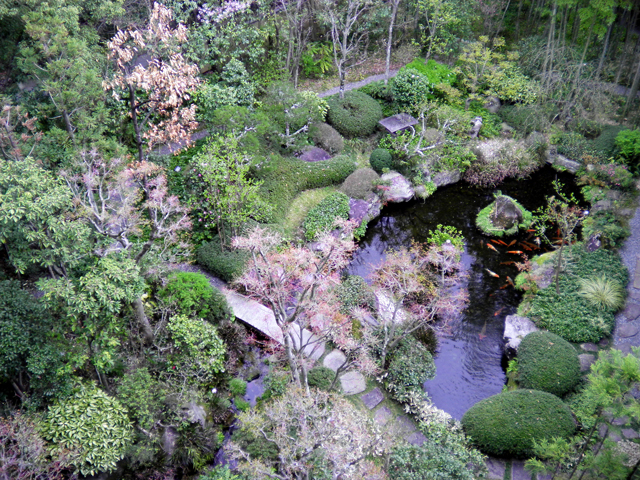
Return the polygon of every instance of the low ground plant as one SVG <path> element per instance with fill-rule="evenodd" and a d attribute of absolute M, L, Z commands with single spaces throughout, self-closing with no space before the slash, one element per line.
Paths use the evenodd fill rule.
<path fill-rule="evenodd" d="M 332 228 L 337 218 L 348 219 L 349 211 L 349 197 L 340 192 L 335 192 L 324 199 L 317 205 L 309 211 L 303 223 L 303 228 L 306 240 L 314 240 L 319 234 Z"/>
<path fill-rule="evenodd" d="M 196 251 L 196 255 L 197 263 L 209 272 L 227 282 L 233 281 L 243 273 L 248 257 L 245 251 L 223 249 L 217 236 L 213 240 L 202 244 Z"/>

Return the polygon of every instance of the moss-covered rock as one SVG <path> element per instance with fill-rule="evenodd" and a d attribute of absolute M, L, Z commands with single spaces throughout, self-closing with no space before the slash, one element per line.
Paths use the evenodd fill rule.
<path fill-rule="evenodd" d="M 575 424 L 569 409 L 559 398 L 549 393 L 535 390 L 515 390 L 498 394 L 481 401 L 466 412 L 462 419 L 463 428 L 475 446 L 485 453 L 491 455 L 523 458 L 533 456 L 533 442 L 556 437 L 566 438 L 574 432 Z"/>
<path fill-rule="evenodd" d="M 520 387 L 545 391 L 558 396 L 562 396 L 574 389 L 580 377 L 580 366 L 578 354 L 573 346 L 559 336 L 549 332 L 538 331 L 530 333 L 522 340 L 518 352 L 518 370 Z"/>
<path fill-rule="evenodd" d="M 487 235 L 499 237 L 513 235 L 521 228 L 528 228 L 531 224 L 533 219 L 533 215 L 514 199 L 506 195 L 502 195 L 498 193 L 494 202 L 493 202 L 479 212 L 476 218 L 476 224 L 480 230 Z"/>

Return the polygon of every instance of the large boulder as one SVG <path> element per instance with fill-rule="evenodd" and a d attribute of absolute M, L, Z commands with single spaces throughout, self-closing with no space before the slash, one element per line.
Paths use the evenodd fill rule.
<path fill-rule="evenodd" d="M 581 167 L 581 163 L 577 162 L 578 161 L 571 160 L 560 154 L 554 156 L 550 156 L 547 161 L 553 165 L 558 167 L 562 167 L 570 172 L 575 174 L 579 169 Z"/>
<path fill-rule="evenodd" d="M 403 176 L 399 173 L 395 172 L 390 172 L 381 176 L 381 180 L 384 182 L 389 182 L 390 185 L 385 189 L 383 198 L 385 202 L 394 203 L 399 203 L 408 201 L 413 198 L 415 193 L 410 182 Z"/>
<path fill-rule="evenodd" d="M 506 343 L 505 348 L 506 353 L 509 358 L 512 358 L 516 356 L 518 348 L 523 338 L 530 333 L 539 330 L 537 326 L 530 319 L 516 315 L 508 315 L 505 319 L 505 325 L 503 337 Z"/>
<path fill-rule="evenodd" d="M 458 170 L 452 170 L 450 171 L 444 171 L 436 173 L 433 177 L 432 180 L 436 187 L 440 187 L 459 182 L 461 178 L 461 172 Z"/>
<path fill-rule="evenodd" d="M 349 220 L 355 221 L 359 225 L 364 222 L 368 222 L 379 216 L 381 211 L 382 206 L 380 198 L 375 194 L 371 193 L 366 200 L 354 199 L 353 198 L 349 200 Z"/>
<path fill-rule="evenodd" d="M 495 227 L 504 230 L 509 230 L 515 225 L 520 224 L 523 220 L 523 214 L 520 208 L 507 196 L 498 196 L 494 203 L 494 208 L 491 217 L 491 221 Z"/>

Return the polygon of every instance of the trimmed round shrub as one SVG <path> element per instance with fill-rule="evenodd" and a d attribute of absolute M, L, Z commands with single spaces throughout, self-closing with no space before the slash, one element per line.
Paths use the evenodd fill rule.
<path fill-rule="evenodd" d="M 361 168 L 352 173 L 344 182 L 340 188 L 340 190 L 350 198 L 361 199 L 365 199 L 373 190 L 373 182 L 380 178 L 378 174 L 371 168 Z"/>
<path fill-rule="evenodd" d="M 578 354 L 573 346 L 559 336 L 549 332 L 538 331 L 528 334 L 522 341 L 518 349 L 518 376 L 519 383 L 522 388 L 545 391 L 561 397 L 574 389 L 580 377 L 580 365 Z"/>
<path fill-rule="evenodd" d="M 308 371 L 307 377 L 309 386 L 317 388 L 321 390 L 328 391 L 335 377 L 335 372 L 331 369 L 327 367 L 321 366 L 317 366 Z"/>
<path fill-rule="evenodd" d="M 166 286 L 159 293 L 160 297 L 170 302 L 175 302 L 179 312 L 188 316 L 195 316 L 214 323 L 231 318 L 232 314 L 225 297 L 218 289 L 213 287 L 205 275 L 194 272 L 178 272 L 171 275 Z"/>
<path fill-rule="evenodd" d="M 247 253 L 242 250 L 226 250 L 221 247 L 219 237 L 217 236 L 211 241 L 205 243 L 197 249 L 196 255 L 197 263 L 209 272 L 214 275 L 225 281 L 230 282 L 236 279 L 243 273 L 248 257 Z"/>
<path fill-rule="evenodd" d="M 566 438 L 574 432 L 575 424 L 569 408 L 556 396 L 542 391 L 521 389 L 497 394 L 479 402 L 466 412 L 462 419 L 462 426 L 474 445 L 486 454 L 505 457 L 527 458 L 534 455 L 533 447 L 534 441 L 538 442 L 555 437 Z"/>
<path fill-rule="evenodd" d="M 339 96 L 333 96 L 328 99 L 329 111 L 327 116 L 327 120 L 338 132 L 347 137 L 363 137 L 371 135 L 375 130 L 379 121 L 382 117 L 382 109 L 378 102 L 367 94 L 356 91 L 345 92 L 344 98 L 339 98 Z"/>
<path fill-rule="evenodd" d="M 395 400 L 401 403 L 406 403 L 415 393 L 422 394 L 424 382 L 435 377 L 436 367 L 432 356 L 425 345 L 412 336 L 407 336 L 392 353 L 387 372 L 387 376 L 385 380 L 385 387 L 390 393 Z"/>
<path fill-rule="evenodd" d="M 325 150 L 333 154 L 339 154 L 344 148 L 344 140 L 340 133 L 327 123 L 322 122 L 312 126 L 311 130 L 312 138 L 314 143 Z"/>
<path fill-rule="evenodd" d="M 360 275 L 348 275 L 341 283 L 337 289 L 338 298 L 341 304 L 341 311 L 348 313 L 353 307 L 362 307 L 371 310 L 375 309 L 377 301 L 372 289 Z"/>
<path fill-rule="evenodd" d="M 379 148 L 372 151 L 369 161 L 372 168 L 375 171 L 379 174 L 382 174 L 385 168 L 390 170 L 394 168 L 394 163 L 393 158 L 389 150 L 383 148 Z"/>
<path fill-rule="evenodd" d="M 432 93 L 433 85 L 427 77 L 414 68 L 403 68 L 398 73 L 394 79 L 392 86 L 392 92 L 394 101 L 398 103 L 401 107 L 412 110 L 428 97 Z"/>
<path fill-rule="evenodd" d="M 336 192 L 326 197 L 317 205 L 309 211 L 303 223 L 303 227 L 306 240 L 313 240 L 319 234 L 332 228 L 337 217 L 348 219 L 349 209 L 349 197 L 342 193 Z"/>

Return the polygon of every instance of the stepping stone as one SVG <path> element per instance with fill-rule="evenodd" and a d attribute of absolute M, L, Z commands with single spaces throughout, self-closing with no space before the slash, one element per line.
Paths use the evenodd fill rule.
<path fill-rule="evenodd" d="M 589 352 L 596 352 L 599 350 L 598 346 L 593 343 L 584 343 L 580 345 L 582 349 L 583 350 Z"/>
<path fill-rule="evenodd" d="M 627 416 L 622 416 L 624 417 L 618 417 L 613 419 L 611 422 L 612 425 L 621 426 L 625 425 L 628 423 L 629 419 Z"/>
<path fill-rule="evenodd" d="M 365 377 L 360 373 L 356 371 L 352 371 L 346 373 L 340 377 L 341 386 L 345 395 L 352 395 L 360 393 L 366 390 L 366 384 Z"/>
<path fill-rule="evenodd" d="M 324 161 L 332 158 L 330 154 L 321 148 L 317 147 L 313 147 L 303 153 L 299 158 L 304 161 L 309 162 L 313 162 Z"/>
<path fill-rule="evenodd" d="M 503 480 L 505 472 L 505 461 L 497 458 L 488 457 L 485 462 L 488 472 L 488 478 L 492 480 Z"/>
<path fill-rule="evenodd" d="M 628 208 L 622 208 L 624 209 L 620 209 L 617 211 L 618 215 L 623 216 L 633 216 L 636 210 Z"/>
<path fill-rule="evenodd" d="M 636 304 L 629 304 L 622 313 L 626 318 L 630 321 L 634 320 L 640 316 L 640 305 Z"/>
<path fill-rule="evenodd" d="M 620 326 L 617 330 L 617 334 L 622 338 L 627 338 L 632 337 L 638 334 L 639 329 L 635 326 L 630 324 Z"/>
<path fill-rule="evenodd" d="M 595 356 L 591 354 L 582 354 L 578 356 L 580 364 L 580 371 L 582 372 L 586 372 L 590 370 L 591 366 L 596 360 Z"/>
<path fill-rule="evenodd" d="M 628 439 L 635 439 L 640 438 L 640 435 L 634 430 L 630 428 L 626 428 L 628 429 L 622 429 L 621 432 L 624 437 Z"/>
<path fill-rule="evenodd" d="M 417 446 L 422 446 L 427 440 L 427 438 L 420 432 L 415 432 L 405 437 L 405 439 L 409 444 Z"/>
<path fill-rule="evenodd" d="M 618 350 L 622 352 L 622 353 L 626 355 L 627 354 L 632 353 L 631 349 L 632 345 L 629 343 L 622 343 L 624 344 L 615 345 L 613 348 Z"/>
<path fill-rule="evenodd" d="M 378 425 L 382 426 L 386 425 L 392 417 L 392 412 L 388 407 L 384 406 L 375 411 L 374 416 L 374 420 Z"/>
<path fill-rule="evenodd" d="M 408 416 L 404 415 L 398 415 L 395 420 L 395 426 L 398 432 L 401 433 L 408 434 L 412 433 L 416 431 L 416 427 L 412 420 Z"/>
<path fill-rule="evenodd" d="M 360 396 L 361 399 L 367 408 L 371 410 L 377 406 L 384 398 L 384 397 L 379 388 L 376 388 L 371 391 L 367 393 Z"/>
<path fill-rule="evenodd" d="M 329 368 L 335 372 L 343 365 L 346 360 L 345 354 L 338 349 L 332 351 L 324 358 L 323 363 L 325 367 Z"/>
<path fill-rule="evenodd" d="M 634 273 L 634 282 L 633 287 L 637 289 L 640 289 L 640 257 L 636 257 L 636 265 Z"/>
<path fill-rule="evenodd" d="M 607 424 L 601 423 L 598 427 L 598 434 L 600 438 L 601 438 L 605 437 L 608 432 L 609 427 L 608 426 Z"/>
<path fill-rule="evenodd" d="M 622 440 L 622 437 L 621 437 L 617 434 L 613 432 L 611 432 L 610 434 L 609 432 L 608 438 L 614 442 L 616 442 L 616 443 Z"/>

